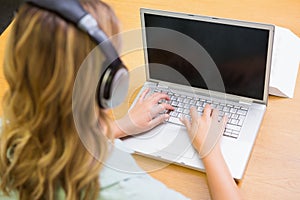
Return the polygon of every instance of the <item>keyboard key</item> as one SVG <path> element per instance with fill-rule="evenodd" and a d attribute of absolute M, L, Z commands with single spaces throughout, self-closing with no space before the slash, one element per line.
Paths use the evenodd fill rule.
<path fill-rule="evenodd" d="M 211 108 L 213 109 L 217 108 L 217 104 L 213 104 L 215 103 L 211 104 Z"/>
<path fill-rule="evenodd" d="M 235 130 L 236 131 L 240 131 L 241 129 L 241 127 L 240 126 L 236 126 L 231 124 L 227 124 L 226 127 L 228 129 Z"/>
<path fill-rule="evenodd" d="M 197 101 L 196 106 L 198 106 L 198 107 L 203 105 L 203 102 L 199 101 Z"/>
<path fill-rule="evenodd" d="M 185 104 L 183 107 L 186 109 L 189 109 L 190 107 L 190 105 L 189 104 Z"/>
<path fill-rule="evenodd" d="M 186 104 L 190 102 L 190 100 L 188 99 L 184 99 L 183 102 L 184 103 Z"/>
<path fill-rule="evenodd" d="M 182 97 L 178 97 L 177 100 L 179 102 L 183 102 L 184 99 Z"/>
<path fill-rule="evenodd" d="M 238 109 L 237 114 L 242 115 L 244 115 L 244 117 L 247 113 L 247 111 L 245 110 L 239 110 Z"/>
<path fill-rule="evenodd" d="M 183 108 L 184 106 L 184 104 L 180 102 L 181 103 L 178 103 L 177 107 L 179 107 Z"/>
<path fill-rule="evenodd" d="M 173 111 L 174 112 L 171 112 L 170 116 L 177 117 L 178 113 Z"/>
<path fill-rule="evenodd" d="M 175 110 L 180 113 L 183 112 L 184 109 L 180 107 Z"/>
<path fill-rule="evenodd" d="M 230 122 L 230 124 L 237 125 L 238 124 L 238 120 L 234 119 L 231 119 Z"/>
<path fill-rule="evenodd" d="M 219 111 L 219 116 L 222 116 L 223 117 L 225 113 L 223 111 Z"/>
<path fill-rule="evenodd" d="M 189 114 L 189 109 L 184 109 L 183 114 Z"/>
<path fill-rule="evenodd" d="M 244 107 L 241 107 L 242 110 L 248 111 L 248 108 Z"/>
<path fill-rule="evenodd" d="M 193 105 L 195 105 L 196 101 L 194 100 L 190 100 L 190 104 Z"/>
<path fill-rule="evenodd" d="M 225 112 L 224 115 L 226 115 L 230 120 L 231 116 L 231 113 Z"/>
<path fill-rule="evenodd" d="M 183 125 L 179 119 L 179 118 L 174 117 L 170 117 L 168 121 L 172 123 Z"/>
<path fill-rule="evenodd" d="M 203 107 L 199 107 L 198 106 L 197 111 L 202 112 L 203 112 L 204 108 Z"/>
<path fill-rule="evenodd" d="M 234 106 L 234 108 L 238 109 L 242 108 L 239 106 Z"/>
<path fill-rule="evenodd" d="M 176 101 L 174 101 L 170 104 L 173 106 L 177 106 L 178 104 L 178 102 Z"/>
<path fill-rule="evenodd" d="M 227 136 L 231 136 L 232 132 L 232 130 L 226 129 L 225 130 L 223 135 Z"/>
<path fill-rule="evenodd" d="M 240 115 L 239 117 L 239 121 L 238 125 L 241 126 L 242 126 L 245 118 L 245 116 Z"/>
<path fill-rule="evenodd" d="M 178 120 L 179 119 L 184 115 L 181 113 L 179 113 L 177 116 Z"/>
<path fill-rule="evenodd" d="M 190 115 L 185 115 L 184 117 L 188 119 L 188 120 L 192 120 L 191 119 Z"/>
<path fill-rule="evenodd" d="M 230 108 L 226 107 L 224 107 L 223 110 L 225 112 L 229 112 Z"/>
<path fill-rule="evenodd" d="M 238 116 L 240 116 L 236 114 L 232 114 L 231 118 L 234 119 L 238 119 Z"/>
<path fill-rule="evenodd" d="M 225 132 L 227 132 L 231 134 L 232 132 L 232 130 L 230 129 L 225 128 Z"/>
<path fill-rule="evenodd" d="M 221 111 L 221 109 L 222 111 L 224 107 L 222 105 L 218 105 L 217 108 L 217 109 Z"/>
<path fill-rule="evenodd" d="M 231 108 L 230 111 L 230 113 L 236 113 L 237 111 L 237 109 L 233 108 Z"/>

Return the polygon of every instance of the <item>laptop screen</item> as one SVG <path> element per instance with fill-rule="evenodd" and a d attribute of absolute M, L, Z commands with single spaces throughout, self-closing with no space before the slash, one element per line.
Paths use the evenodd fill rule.
<path fill-rule="evenodd" d="M 163 16 L 155 14 L 144 13 L 144 23 L 145 27 L 154 27 L 170 29 L 181 33 L 191 38 L 202 46 L 210 56 L 219 71 L 224 84 L 226 93 L 260 100 L 263 100 L 264 96 L 265 81 L 267 61 L 269 36 L 269 30 L 233 25 L 225 24 L 181 18 L 170 16 Z M 177 84 L 189 85 L 193 87 L 204 89 L 208 89 L 206 83 L 201 75 L 201 66 L 194 66 L 184 58 L 170 50 L 168 44 L 164 45 L 164 37 L 160 38 L 160 34 L 151 34 L 146 28 L 145 32 L 147 47 L 146 55 L 148 62 L 149 74 L 149 78 Z M 208 88 L 211 90 L 220 92 L 224 91 L 224 88 Z M 154 46 L 159 43 L 164 48 L 148 48 Z M 198 55 L 191 47 L 189 54 Z M 174 73 L 170 70 L 166 70 L 163 66 L 167 66 L 173 69 Z M 180 76 L 184 76 L 187 81 L 183 81 Z M 201 60 L 201 53 L 197 59 Z"/>

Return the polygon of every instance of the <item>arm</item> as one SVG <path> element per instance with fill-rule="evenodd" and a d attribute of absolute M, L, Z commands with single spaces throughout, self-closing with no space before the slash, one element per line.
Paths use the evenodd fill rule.
<path fill-rule="evenodd" d="M 219 139 L 224 131 L 227 120 L 225 116 L 219 123 L 218 118 L 218 110 L 212 110 L 210 106 L 206 105 L 202 116 L 199 116 L 195 108 L 191 108 L 191 122 L 185 118 L 181 119 L 183 123 L 186 127 L 193 144 L 194 148 L 198 151 L 199 155 L 203 162 L 206 169 L 207 178 L 210 191 L 212 199 L 219 200 L 233 200 L 242 198 L 239 190 L 226 164 L 221 152 Z"/>
<path fill-rule="evenodd" d="M 212 198 L 212 199 L 216 200 L 220 199 L 224 200 L 228 199 L 231 200 L 235 200 L 242 199 L 240 192 L 234 180 L 231 175 L 222 155 L 219 144 L 217 145 L 211 153 L 206 157 L 202 160 L 205 166 L 208 182 L 209 187 Z"/>

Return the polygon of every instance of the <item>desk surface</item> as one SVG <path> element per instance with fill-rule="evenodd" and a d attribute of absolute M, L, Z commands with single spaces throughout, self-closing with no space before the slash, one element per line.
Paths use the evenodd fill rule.
<path fill-rule="evenodd" d="M 282 98 L 270 96 L 266 114 L 263 121 L 244 177 L 239 186 L 243 193 L 246 199 L 300 199 L 300 107 L 300 75 L 298 75 L 295 95 L 293 99 Z M 176 0 L 104 0 L 113 7 L 122 24 L 122 29 L 125 31 L 140 28 L 139 9 L 140 7 L 160 9 L 204 15 L 238 19 L 252 21 L 269 23 L 288 28 L 300 37 L 300 0 L 266 0 L 262 1 L 258 0 L 188 0 L 184 1 Z M 200 172 L 173 165 L 170 165 L 162 169 L 154 171 L 150 174 L 170 187 L 193 199 L 210 199 L 205 174 Z M 133 72 L 142 74 L 139 67 L 143 61 L 143 56 L 141 52 L 133 52 L 122 57 Z M 144 157 L 136 156 L 137 161 L 143 166 L 148 167 L 152 165 L 160 165 L 161 163 Z M 8 31 L 7 31 L 0 36 L 0 62 L 3 62 L 3 50 Z M 2 69 L 0 75 L 0 98 L 2 98 L 4 91 L 7 86 L 3 78 Z M 137 82 L 131 89 L 132 91 L 139 86 L 140 82 Z"/>

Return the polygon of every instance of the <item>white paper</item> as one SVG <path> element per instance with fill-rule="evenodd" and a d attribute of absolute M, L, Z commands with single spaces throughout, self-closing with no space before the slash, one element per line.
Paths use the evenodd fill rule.
<path fill-rule="evenodd" d="M 292 98 L 294 94 L 294 92 L 300 60 L 300 39 L 292 32 L 288 29 L 276 26 L 275 29 L 272 58 L 269 90 L 269 94 L 283 97 L 287 97 Z"/>

